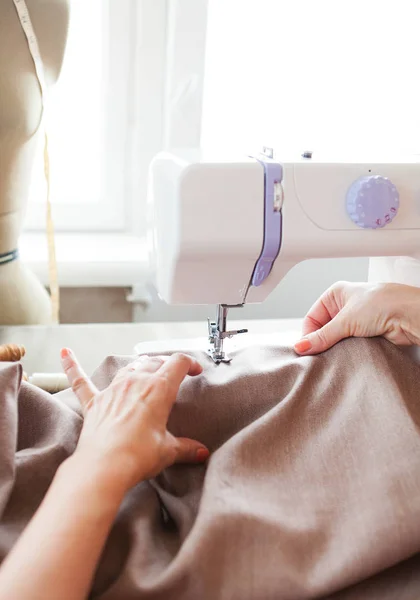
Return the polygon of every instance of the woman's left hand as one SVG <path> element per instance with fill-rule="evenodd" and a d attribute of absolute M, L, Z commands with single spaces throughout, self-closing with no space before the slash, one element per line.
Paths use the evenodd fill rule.
<path fill-rule="evenodd" d="M 203 444 L 189 438 L 176 438 L 167 429 L 167 421 L 182 382 L 187 375 L 196 376 L 202 372 L 202 367 L 196 360 L 184 354 L 175 354 L 170 357 L 154 357 L 142 356 L 119 371 L 110 385 L 100 393 L 86 375 L 71 351 L 63 350 L 61 355 L 63 367 L 74 392 L 80 401 L 84 411 L 84 423 L 75 454 L 93 473 L 109 479 L 110 485 L 119 486 L 123 493 L 140 481 L 155 476 L 164 469 L 176 462 L 200 463 L 208 458 L 209 452 Z"/>
<path fill-rule="evenodd" d="M 50 598 L 80 600 L 87 598 L 99 559 L 125 493 L 140 481 L 154 476 L 174 462 L 203 462 L 209 455 L 207 448 L 195 440 L 174 437 L 167 429 L 167 422 L 181 383 L 187 375 L 195 376 L 202 372 L 202 367 L 192 358 L 181 353 L 169 357 L 141 357 L 119 371 L 110 385 L 103 392 L 98 390 L 84 372 L 71 351 L 63 349 L 61 357 L 64 369 L 75 393 L 81 402 L 85 418 L 76 451 L 60 465 L 45 497 L 32 519 L 0 568 L 0 597 L 21 600 L 32 598 Z"/>

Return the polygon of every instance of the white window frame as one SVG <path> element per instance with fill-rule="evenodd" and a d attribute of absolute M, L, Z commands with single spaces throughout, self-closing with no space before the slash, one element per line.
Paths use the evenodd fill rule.
<path fill-rule="evenodd" d="M 121 85 L 128 85 L 127 105 L 123 107 L 130 125 L 119 139 L 122 148 L 124 185 L 123 190 L 123 211 L 114 201 L 101 207 L 101 221 L 96 206 L 90 216 L 83 206 L 83 220 L 79 211 L 81 207 L 54 207 L 57 247 L 58 274 L 60 286 L 132 286 L 146 282 L 149 277 L 145 239 L 147 230 L 147 185 L 149 164 L 154 155 L 164 149 L 200 146 L 205 62 L 208 0 L 121 0 L 117 3 L 112 0 L 107 0 L 115 11 L 124 48 L 118 51 L 128 53 L 127 66 L 117 74 Z M 47 284 L 47 257 L 45 239 L 45 212 L 43 206 L 34 219 L 29 219 L 21 245 L 21 257 L 35 272 L 42 281 Z M 108 250 L 98 263 L 98 244 Z M 130 24 L 129 31 L 122 26 Z M 88 249 L 96 245 L 96 251 Z M 118 246 L 114 254 L 112 248 Z M 135 292 L 131 299 L 136 300 Z"/>
<path fill-rule="evenodd" d="M 60 204 L 53 207 L 56 231 L 121 231 L 144 233 L 145 227 L 144 221 L 148 166 L 152 158 L 160 149 L 172 146 L 198 146 L 200 137 L 205 48 L 205 35 L 207 24 L 207 0 L 118 0 L 107 0 L 107 25 L 112 22 L 112 31 L 106 51 L 109 61 L 109 78 L 106 113 L 109 117 L 106 139 L 111 140 L 114 151 L 108 153 L 105 173 L 111 175 L 105 184 L 106 196 L 97 204 Z M 45 226 L 45 201 L 29 205 L 26 226 L 27 231 L 43 230 Z"/>
<path fill-rule="evenodd" d="M 159 151 L 175 148 L 200 146 L 205 62 L 208 0 L 142 0 L 138 4 L 141 11 L 150 11 L 150 3 L 160 4 L 160 18 L 165 21 L 164 34 L 160 42 L 161 53 L 154 48 L 155 61 L 150 61 L 142 50 L 142 44 L 153 46 L 156 42 L 152 28 L 147 28 L 137 39 L 135 51 L 136 63 L 133 80 L 136 84 L 131 97 L 133 101 L 131 109 L 135 126 L 132 131 L 129 154 L 130 166 L 130 175 L 127 193 L 129 208 L 129 232 L 145 237 L 147 228 L 146 215 L 148 171 L 151 160 Z M 138 29 L 150 22 L 153 16 L 150 12 L 144 13 L 138 12 Z"/>
<path fill-rule="evenodd" d="M 122 183 L 124 175 L 124 165 L 126 141 L 126 130 L 120 126 L 127 109 L 125 105 L 128 94 L 128 89 L 130 62 L 130 36 L 124 33 L 130 20 L 131 4 L 130 0 L 121 0 L 117 3 L 107 0 L 104 15 L 104 25 L 109 34 L 104 36 L 104 51 L 106 58 L 107 71 L 105 88 L 108 92 L 104 100 L 107 104 L 105 113 L 107 117 L 105 139 L 112 140 L 112 146 L 115 151 L 107 156 L 106 161 L 118 161 L 110 168 L 109 164 L 105 165 L 104 172 L 107 179 L 104 183 L 104 196 L 99 203 L 56 203 L 53 208 L 56 231 L 80 231 L 94 229 L 121 231 L 124 227 L 125 215 L 119 205 L 117 198 L 121 196 Z M 26 230 L 45 230 L 45 197 L 38 200 L 30 202 L 27 209 Z M 54 170 L 54 157 L 51 156 L 51 169 Z M 75 94 L 84 92 L 75 86 Z M 50 99 L 54 103 L 54 93 Z M 79 143 L 83 145 L 82 136 Z M 73 115 L 67 115 L 70 120 Z M 77 178 L 77 171 L 73 174 Z M 112 22 L 112 30 L 109 29 Z"/>

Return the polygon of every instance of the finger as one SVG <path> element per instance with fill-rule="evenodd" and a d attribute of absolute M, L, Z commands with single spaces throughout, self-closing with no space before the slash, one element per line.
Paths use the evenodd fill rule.
<path fill-rule="evenodd" d="M 196 376 L 202 373 L 203 369 L 202 365 L 197 360 L 190 356 L 182 353 L 176 353 L 166 358 L 159 370 L 159 374 L 162 374 L 168 378 L 171 382 L 179 387 L 186 375 L 192 376 Z"/>
<path fill-rule="evenodd" d="M 339 312 L 340 308 L 335 299 L 336 288 L 333 286 L 321 295 L 321 296 L 312 306 L 309 310 L 303 322 L 302 333 L 305 336 L 319 329 L 324 326 L 334 318 Z"/>
<path fill-rule="evenodd" d="M 61 361 L 63 369 L 67 377 L 73 391 L 79 400 L 84 409 L 92 399 L 98 393 L 97 389 L 85 373 L 78 362 L 77 359 L 71 350 L 65 348 L 61 350 Z"/>
<path fill-rule="evenodd" d="M 162 365 L 166 361 L 168 357 L 164 356 L 149 357 L 148 355 L 142 355 L 136 358 L 136 359 L 119 370 L 114 378 L 114 382 L 116 382 L 126 378 L 129 375 L 136 373 L 155 373 Z"/>
<path fill-rule="evenodd" d="M 299 354 L 311 355 L 320 353 L 330 348 L 341 340 L 349 336 L 347 321 L 341 312 L 337 317 L 333 318 L 329 323 L 317 330 L 310 333 L 295 344 L 294 349 Z"/>
<path fill-rule="evenodd" d="M 304 319 L 302 327 L 302 335 L 306 336 L 306 335 L 311 333 L 319 329 L 328 323 L 332 318 L 327 308 L 320 299 L 310 310 Z"/>
<path fill-rule="evenodd" d="M 175 401 L 181 384 L 187 375 L 194 376 L 199 375 L 202 371 L 202 366 L 193 358 L 185 354 L 179 353 L 175 353 L 169 357 L 167 361 L 164 362 L 156 374 L 159 378 L 165 382 L 167 386 L 166 399 L 161 398 L 160 400 L 166 400 L 171 406 Z"/>
<path fill-rule="evenodd" d="M 207 460 L 210 454 L 209 450 L 202 444 L 195 440 L 187 438 L 175 438 L 176 450 L 174 463 L 201 463 Z"/>
<path fill-rule="evenodd" d="M 176 400 L 180 385 L 187 375 L 194 376 L 202 373 L 202 367 L 196 360 L 189 356 L 181 353 L 177 353 L 170 356 L 162 365 L 155 375 L 155 379 L 150 381 L 153 392 L 150 397 L 151 402 L 156 402 L 169 414 L 173 404 Z"/>

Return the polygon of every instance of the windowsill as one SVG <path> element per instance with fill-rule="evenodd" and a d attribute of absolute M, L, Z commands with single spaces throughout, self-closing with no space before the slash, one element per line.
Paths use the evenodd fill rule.
<path fill-rule="evenodd" d="M 128 287 L 145 282 L 148 274 L 148 254 L 145 240 L 132 235 L 108 233 L 101 234 L 79 233 L 57 233 L 55 237 L 59 286 L 64 287 Z M 30 267 L 44 285 L 49 285 L 47 239 L 45 233 L 22 233 L 19 244 L 21 260 Z"/>

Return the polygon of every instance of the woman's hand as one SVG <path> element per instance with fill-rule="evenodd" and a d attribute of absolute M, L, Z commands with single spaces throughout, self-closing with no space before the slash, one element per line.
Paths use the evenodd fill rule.
<path fill-rule="evenodd" d="M 341 340 L 348 337 L 369 337 L 382 336 L 396 345 L 420 344 L 420 288 L 397 284 L 368 284 L 339 282 L 328 289 L 312 307 L 304 319 L 303 328 L 303 337 L 295 346 L 295 351 L 300 354 L 310 355 L 325 351 Z"/>
<path fill-rule="evenodd" d="M 177 438 L 167 431 L 167 421 L 182 382 L 187 375 L 195 376 L 202 372 L 202 367 L 191 357 L 181 354 L 175 354 L 170 357 L 152 357 L 142 356 L 119 371 L 111 384 L 104 391 L 99 392 L 84 372 L 71 351 L 64 349 L 61 354 L 63 367 L 74 392 L 80 401 L 84 411 L 84 423 L 74 457 L 81 458 L 87 469 L 92 469 L 92 475 L 108 478 L 109 483 L 124 493 L 138 482 L 155 476 L 165 468 L 176 462 L 200 463 L 207 459 L 209 452 L 206 447 L 196 441 L 185 438 Z"/>
<path fill-rule="evenodd" d="M 141 357 L 118 372 L 113 382 L 103 391 L 99 392 L 82 370 L 76 359 L 69 350 L 62 350 L 62 363 L 74 391 L 82 404 L 85 418 L 76 452 L 61 464 L 44 499 L 18 541 L 0 567 L 0 597 L 18 600 L 49 598 L 80 600 L 87 598 L 98 562 L 121 502 L 127 490 L 141 480 L 152 477 L 171 464 L 178 461 L 201 462 L 209 456 L 208 450 L 196 441 L 174 437 L 166 430 L 167 420 L 181 384 L 186 375 L 198 375 L 202 370 L 200 365 L 188 356 L 176 354 L 168 358 Z"/>

